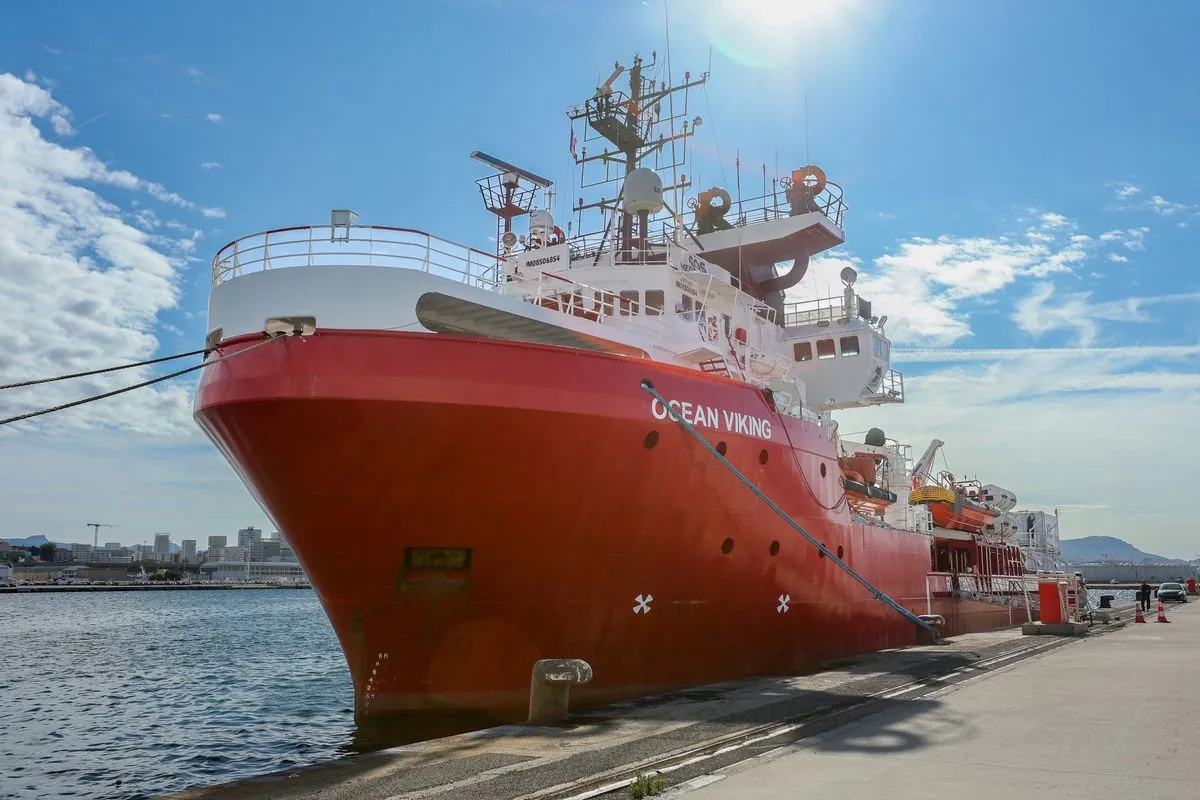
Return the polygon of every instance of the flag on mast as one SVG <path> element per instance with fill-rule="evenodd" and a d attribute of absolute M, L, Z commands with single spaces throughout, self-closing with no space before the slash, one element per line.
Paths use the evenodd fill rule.
<path fill-rule="evenodd" d="M 577 147 L 577 138 L 572 125 L 571 125 L 570 148 L 570 152 L 573 158 L 578 162 Z"/>

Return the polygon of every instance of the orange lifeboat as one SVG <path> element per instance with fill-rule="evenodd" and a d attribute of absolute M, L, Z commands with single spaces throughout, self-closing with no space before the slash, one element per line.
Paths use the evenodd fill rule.
<path fill-rule="evenodd" d="M 980 534 L 988 523 L 993 522 L 1000 512 L 995 506 L 977 500 L 983 496 L 976 485 L 977 481 L 966 481 L 957 483 L 951 482 L 951 487 L 936 485 L 919 487 L 910 493 L 909 501 L 911 505 L 924 504 L 929 508 L 935 525 L 942 528 Z"/>
<path fill-rule="evenodd" d="M 851 456 L 844 456 L 838 459 L 843 477 L 843 485 L 851 510 L 861 514 L 879 514 L 898 499 L 895 494 L 877 485 L 879 466 L 879 462 L 885 457 L 872 453 L 856 453 Z"/>

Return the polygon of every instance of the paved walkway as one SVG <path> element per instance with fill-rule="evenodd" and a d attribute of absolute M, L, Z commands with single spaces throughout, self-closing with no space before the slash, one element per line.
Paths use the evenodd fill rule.
<path fill-rule="evenodd" d="M 1029 798 L 1169 798 L 1200 797 L 1200 667 L 1200 602 L 1181 606 L 1167 604 L 1168 624 L 1156 624 L 1152 611 L 1145 625 L 1131 624 L 1104 637 L 1055 650 L 976 680 L 968 681 L 675 787 L 666 794 L 691 800 L 768 800 L 803 797 L 885 797 L 889 800 L 926 800 L 930 797 L 970 797 L 974 800 Z"/>

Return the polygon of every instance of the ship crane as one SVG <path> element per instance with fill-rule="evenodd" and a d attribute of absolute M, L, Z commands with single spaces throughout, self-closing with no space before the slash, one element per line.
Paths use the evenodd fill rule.
<path fill-rule="evenodd" d="M 938 439 L 934 439 L 919 459 L 914 466 L 912 478 L 912 486 L 915 490 L 926 484 L 932 467 L 934 457 L 939 449 L 944 445 L 944 441 Z"/>

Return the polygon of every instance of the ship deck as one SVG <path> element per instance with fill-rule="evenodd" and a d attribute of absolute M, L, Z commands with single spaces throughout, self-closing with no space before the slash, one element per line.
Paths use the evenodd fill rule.
<path fill-rule="evenodd" d="M 548 726 L 504 726 L 414 744 L 317 765 L 170 795 L 175 800 L 254 800 L 270 798 L 294 800 L 406 800 L 418 797 L 489 798 L 591 798 L 619 791 L 622 797 L 635 773 L 660 771 L 673 785 L 871 714 L 908 703 L 917 708 L 923 695 L 1078 641 L 1048 637 L 1023 637 L 1019 627 L 959 636 L 935 645 L 900 648 L 830 663 L 825 671 L 802 677 L 757 678 L 699 687 L 574 714 L 564 724 Z M 1115 623 L 1095 627 L 1088 638 L 1106 633 L 1130 621 L 1133 605 L 1114 608 Z"/>

